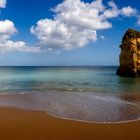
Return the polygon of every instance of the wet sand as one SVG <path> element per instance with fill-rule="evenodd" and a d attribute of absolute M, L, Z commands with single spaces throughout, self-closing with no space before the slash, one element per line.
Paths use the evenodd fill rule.
<path fill-rule="evenodd" d="M 140 140 L 140 121 L 137 121 L 125 123 L 108 124 L 92 123 L 77 122 L 75 121 L 60 119 L 49 116 L 47 113 L 38 111 L 33 111 L 3 107 L 5 108 L 0 108 L 0 140 Z"/>

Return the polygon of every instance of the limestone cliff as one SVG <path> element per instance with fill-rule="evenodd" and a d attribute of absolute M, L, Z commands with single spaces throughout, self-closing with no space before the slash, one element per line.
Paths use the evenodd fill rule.
<path fill-rule="evenodd" d="M 121 50 L 120 57 L 120 66 L 118 70 L 117 69 L 117 74 L 121 76 L 126 76 L 131 77 L 140 76 L 140 32 L 137 31 L 132 29 L 128 29 L 124 35 L 120 46 Z"/>

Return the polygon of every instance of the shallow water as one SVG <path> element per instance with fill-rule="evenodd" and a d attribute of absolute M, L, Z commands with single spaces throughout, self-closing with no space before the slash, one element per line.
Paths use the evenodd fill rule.
<path fill-rule="evenodd" d="M 66 118 L 85 121 L 96 122 L 121 122 L 139 119 L 140 117 L 140 78 L 123 78 L 119 77 L 115 74 L 117 67 L 0 67 L 0 106 L 11 106 L 29 109 L 41 110 L 46 111 L 51 115 Z"/>

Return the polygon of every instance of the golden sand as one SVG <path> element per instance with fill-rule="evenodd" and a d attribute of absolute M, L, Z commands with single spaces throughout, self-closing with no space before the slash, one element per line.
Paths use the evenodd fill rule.
<path fill-rule="evenodd" d="M 45 112 L 33 111 L 19 109 L 9 108 L 0 108 L 0 140 L 140 140 L 140 121 L 131 122 L 125 123 L 112 124 L 88 123 L 74 121 L 55 118 L 50 116 L 46 113 Z"/>

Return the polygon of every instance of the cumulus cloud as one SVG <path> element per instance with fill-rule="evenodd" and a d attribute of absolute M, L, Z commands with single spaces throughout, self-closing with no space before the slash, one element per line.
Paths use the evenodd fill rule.
<path fill-rule="evenodd" d="M 10 37 L 13 35 L 17 33 L 17 29 L 15 27 L 13 22 L 9 20 L 3 20 L 5 21 L 0 21 L 0 53 L 10 52 L 14 51 L 27 52 L 35 52 L 39 51 L 39 48 L 37 47 L 33 47 L 27 46 L 25 42 L 21 41 L 12 41 L 11 42 Z"/>
<path fill-rule="evenodd" d="M 6 21 L 0 21 L 0 39 L 3 40 L 10 38 L 10 36 L 16 33 L 17 31 L 17 29 L 15 27 L 13 22 L 9 20 L 4 20 Z"/>
<path fill-rule="evenodd" d="M 118 17 L 120 13 L 120 8 L 119 10 L 117 6 L 113 1 L 109 1 L 111 2 L 108 2 L 108 6 L 111 7 L 105 10 L 104 11 L 102 15 L 102 17 L 104 17 L 106 19 L 111 18 Z"/>
<path fill-rule="evenodd" d="M 90 40 L 94 41 L 97 39 L 96 36 L 96 32 L 95 30 L 87 29 L 82 28 L 77 26 L 67 26 L 63 23 L 58 21 L 48 20 L 49 19 L 46 19 L 38 21 L 37 26 L 38 27 L 32 27 L 31 29 L 31 33 L 35 34 L 40 41 L 42 46 L 46 46 L 47 45 L 50 49 L 50 47 L 54 49 L 54 48 L 56 49 L 63 48 L 67 50 L 72 49 L 77 47 L 81 47 L 88 43 Z"/>
<path fill-rule="evenodd" d="M 137 10 L 129 6 L 127 7 L 122 8 L 122 10 L 121 10 L 123 15 L 130 17 L 131 16 L 136 15 L 137 11 Z"/>
<path fill-rule="evenodd" d="M 5 8 L 6 6 L 6 0 L 0 0 L 0 8 Z"/>
<path fill-rule="evenodd" d="M 17 51 L 22 52 L 34 52 L 32 53 L 40 52 L 40 48 L 39 47 L 35 47 L 27 45 L 25 42 L 21 41 L 14 41 L 10 40 L 11 36 L 17 33 L 18 32 L 13 22 L 9 20 L 0 20 L 0 53 L 4 53 Z M 0 8 L 6 8 L 6 0 L 0 0 Z"/>
<path fill-rule="evenodd" d="M 112 28 L 112 24 L 109 19 L 114 18 L 121 16 L 127 17 L 136 16 L 138 20 L 138 24 L 140 25 L 140 17 L 136 15 L 138 13 L 136 9 L 135 9 L 130 6 L 120 8 L 116 5 L 114 1 L 110 1 L 105 5 L 103 4 L 103 0 L 95 0 L 89 3 L 90 2 L 85 2 L 81 0 L 66 0 L 56 6 L 52 11 L 54 12 L 54 18 L 50 19 L 47 19 L 49 18 L 39 20 L 35 26 L 32 26 L 30 30 L 32 34 L 36 36 L 37 37 L 39 41 L 38 45 L 34 46 L 34 47 L 27 44 L 26 42 L 22 41 L 12 41 L 10 37 L 14 35 L 19 32 L 18 31 L 15 26 L 13 22 L 9 20 L 6 20 L 0 21 L 0 53 L 16 51 L 23 52 L 39 52 L 42 50 L 48 50 L 48 52 L 60 52 L 61 49 L 68 50 L 83 47 L 89 43 L 89 42 L 93 42 L 97 40 L 98 39 L 97 34 L 98 30 L 103 30 L 107 29 Z M 0 8 L 5 8 L 6 6 L 6 0 L 0 0 Z M 99 38 L 104 39 L 106 38 L 103 36 L 99 36 Z"/>
<path fill-rule="evenodd" d="M 21 41 L 15 41 L 7 40 L 4 42 L 0 42 L 0 53 L 15 52 L 15 51 L 22 52 L 29 52 L 36 53 L 40 51 L 40 49 L 36 47 L 32 47 L 28 46 L 27 45 L 25 42 Z"/>
<path fill-rule="evenodd" d="M 118 7 L 113 1 L 108 2 L 108 4 L 104 5 L 102 0 L 96 0 L 90 3 L 79 0 L 66 0 L 56 6 L 52 11 L 54 12 L 54 18 L 52 19 L 47 19 L 49 18 L 43 19 L 38 21 L 36 25 L 31 27 L 31 33 L 35 35 L 38 39 L 42 48 L 52 50 L 55 49 L 63 49 L 68 50 L 85 46 L 87 44 L 92 41 L 96 41 L 97 39 L 97 31 L 111 28 L 112 26 L 111 22 L 108 20 L 111 18 L 116 18 L 119 16 L 123 16 L 128 17 L 132 16 L 136 14 L 136 10 L 129 6 L 128 7 L 124 7 L 120 9 Z"/>

